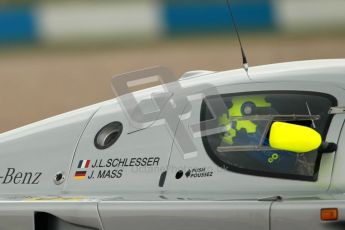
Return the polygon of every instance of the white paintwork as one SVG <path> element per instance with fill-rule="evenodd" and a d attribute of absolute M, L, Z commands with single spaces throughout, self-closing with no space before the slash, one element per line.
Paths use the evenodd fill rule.
<path fill-rule="evenodd" d="M 54 185 L 53 180 L 56 173 L 60 171 L 68 173 L 73 156 L 77 146 L 78 141 L 83 132 L 94 113 L 99 109 L 100 105 L 94 105 L 88 107 L 64 114 L 35 123 L 0 135 L 0 176 L 5 177 L 9 168 L 15 168 L 15 174 L 13 174 L 12 181 L 17 173 L 32 172 L 33 174 L 40 172 L 43 174 L 37 178 L 38 184 L 31 184 L 23 183 L 13 184 L 14 183 L 4 184 L 5 178 L 0 178 L 0 194 L 52 194 L 59 193 L 63 190 L 63 185 Z M 31 180 L 33 182 L 35 178 L 34 174 Z M 23 177 L 16 182 L 23 180 Z M 7 181 L 11 180 L 9 176 Z"/>
<path fill-rule="evenodd" d="M 184 193 L 235 194 L 250 193 L 263 196 L 272 194 L 293 193 L 319 193 L 327 191 L 330 185 L 334 160 L 334 154 L 329 154 L 322 157 L 321 167 L 318 182 L 312 182 L 275 179 L 238 174 L 218 169 L 205 153 L 200 139 L 194 139 L 198 150 L 197 154 L 186 160 L 173 143 L 175 133 L 170 130 L 159 120 L 150 124 L 143 130 L 130 134 L 126 134 L 135 131 L 135 127 L 130 126 L 117 98 L 102 103 L 50 119 L 0 135 L 0 155 L 3 159 L 0 163 L 0 168 L 5 171 L 7 167 L 14 167 L 23 170 L 41 170 L 43 174 L 39 185 L 26 185 L 18 184 L 12 185 L 0 184 L 0 194 L 24 194 L 28 193 L 49 194 L 71 193 L 76 194 L 113 194 L 118 192 L 135 193 L 145 192 L 160 193 Z M 339 106 L 345 106 L 345 60 L 319 60 L 278 64 L 249 68 L 250 80 L 243 69 L 221 72 L 180 80 L 182 87 L 192 87 L 196 88 L 204 86 L 216 87 L 219 93 L 271 90 L 299 90 L 321 92 L 331 94 L 337 98 Z M 78 181 L 73 179 L 79 160 L 113 159 L 117 157 L 160 157 L 159 168 L 145 168 L 152 171 L 140 172 L 127 168 L 121 179 L 88 180 Z M 217 171 L 213 177 L 190 182 L 174 180 L 174 173 L 168 173 L 165 185 L 161 189 L 158 185 L 161 173 L 167 168 L 170 155 L 171 154 L 170 166 L 175 166 L 172 172 L 176 171 L 177 167 L 206 166 L 216 168 Z M 99 150 L 94 147 L 93 141 L 96 134 L 102 127 L 113 121 L 121 121 L 124 126 L 123 134 L 117 142 L 107 150 Z M 193 106 L 193 112 L 183 118 L 182 122 L 188 125 L 198 123 L 200 114 L 200 106 L 203 95 L 196 95 L 188 97 Z M 344 119 L 344 114 L 336 114 L 333 120 L 327 137 L 328 141 L 337 142 Z M 150 98 L 152 93 L 162 91 L 163 87 L 154 87 L 137 92 L 133 95 L 141 100 Z M 65 171 L 67 179 L 62 185 L 55 185 L 52 180 L 57 171 Z M 336 169 L 333 177 L 344 173 L 344 169 Z M 344 150 L 341 144 L 336 154 L 337 156 Z M 340 180 L 333 179 L 334 187 L 340 188 L 336 184 Z M 178 123 L 172 128 L 178 131 Z M 175 94 L 177 99 L 183 95 Z"/>
<path fill-rule="evenodd" d="M 203 76 L 201 75 L 206 75 L 210 74 L 215 73 L 214 71 L 200 70 L 196 70 L 194 71 L 190 71 L 185 73 L 181 76 L 180 80 L 184 80 L 193 78 Z"/>
<path fill-rule="evenodd" d="M 200 122 L 200 104 L 205 95 L 198 92 L 187 97 L 192 106 L 191 112 L 183 115 L 180 123 L 173 123 L 172 131 L 168 129 L 160 117 L 140 131 L 130 124 L 124 113 L 118 98 L 58 116 L 21 128 L 0 135 L 0 229 L 9 230 L 16 229 L 21 230 L 37 228 L 41 221 L 52 229 L 95 229 L 110 230 L 114 228 L 125 230 L 139 227 L 144 230 L 161 229 L 186 229 L 190 230 L 211 229 L 292 229 L 330 229 L 345 221 L 344 195 L 345 191 L 344 143 L 345 132 L 342 128 L 345 120 L 345 114 L 336 114 L 333 119 L 325 141 L 339 143 L 338 150 L 334 153 L 323 155 L 318 180 L 314 182 L 278 179 L 240 174 L 218 168 L 207 155 L 199 138 L 193 138 L 194 143 L 197 148 L 195 155 L 184 156 L 179 150 L 175 141 L 183 124 L 187 126 Z M 216 88 L 219 93 L 273 90 L 298 90 L 329 93 L 338 99 L 338 106 L 345 106 L 345 60 L 319 60 L 269 65 L 250 68 L 250 80 L 243 69 L 222 72 L 185 78 L 179 81 L 190 92 L 205 87 Z M 142 157 L 160 157 L 159 167 L 124 168 L 123 177 L 114 179 L 90 180 L 86 179 L 78 181 L 73 178 L 80 160 L 90 160 L 114 158 Z M 96 134 L 103 126 L 114 121 L 121 121 L 124 126 L 123 134 L 113 146 L 105 150 L 96 149 L 93 142 Z M 42 175 L 38 184 L 3 183 L 4 170 L 12 166 L 16 171 L 31 172 L 40 171 Z M 214 170 L 214 176 L 192 180 L 174 180 L 176 171 L 192 167 L 207 167 Z M 339 207 L 339 223 L 327 224 L 320 222 L 320 208 Z M 162 92 L 164 87 L 158 86 L 134 93 L 138 101 L 150 99 L 153 93 Z M 67 180 L 58 186 L 54 183 L 53 178 L 58 171 L 65 171 Z M 33 218 L 39 211 L 56 216 L 51 220 Z M 161 173 L 170 166 L 163 188 L 158 186 Z M 283 195 L 283 200 L 259 199 L 267 196 Z M 178 99 L 186 95 L 173 92 L 172 99 Z M 181 106 L 178 113 L 183 114 L 187 107 Z M 89 177 L 91 169 L 87 169 Z"/>

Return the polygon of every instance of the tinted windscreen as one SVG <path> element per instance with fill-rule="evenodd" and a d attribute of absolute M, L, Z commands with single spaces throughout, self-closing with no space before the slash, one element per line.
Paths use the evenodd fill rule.
<path fill-rule="evenodd" d="M 316 180 L 320 161 L 320 155 L 317 150 L 305 153 L 299 153 L 277 150 L 270 148 L 268 139 L 270 126 L 275 121 L 281 121 L 310 127 L 319 132 L 324 140 L 332 117 L 327 113 L 331 107 L 336 105 L 336 99 L 328 95 L 315 93 L 303 92 L 268 92 L 264 93 L 228 94 L 215 97 L 211 96 L 204 99 L 201 112 L 201 131 L 216 129 L 222 129 L 219 133 L 203 136 L 203 143 L 206 150 L 211 159 L 219 166 L 237 172 L 265 176 L 307 180 Z M 215 109 L 219 103 L 223 103 L 226 109 L 220 110 Z M 218 122 L 202 122 L 214 119 Z"/>

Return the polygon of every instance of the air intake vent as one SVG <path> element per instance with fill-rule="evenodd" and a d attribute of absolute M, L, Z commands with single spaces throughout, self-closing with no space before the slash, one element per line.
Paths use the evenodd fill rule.
<path fill-rule="evenodd" d="M 62 220 L 55 216 L 48 213 L 42 212 L 37 212 L 36 211 L 34 220 L 35 222 L 35 230 L 97 230 L 97 229 L 81 226 L 69 223 Z"/>

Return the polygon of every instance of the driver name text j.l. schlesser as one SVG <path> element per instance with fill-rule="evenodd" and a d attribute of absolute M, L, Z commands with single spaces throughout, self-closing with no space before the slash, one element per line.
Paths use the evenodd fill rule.
<path fill-rule="evenodd" d="M 106 168 L 125 167 L 137 167 L 154 166 L 158 166 L 159 164 L 160 158 L 158 157 L 146 157 L 140 158 L 123 158 L 103 159 L 98 159 L 93 162 L 93 164 L 91 164 L 91 168 Z"/>

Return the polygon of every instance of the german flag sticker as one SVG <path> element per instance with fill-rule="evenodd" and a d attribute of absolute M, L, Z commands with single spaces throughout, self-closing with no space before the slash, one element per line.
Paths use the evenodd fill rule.
<path fill-rule="evenodd" d="M 76 171 L 75 176 L 74 174 L 74 179 L 78 180 L 82 180 L 85 179 L 86 175 L 86 171 Z"/>

